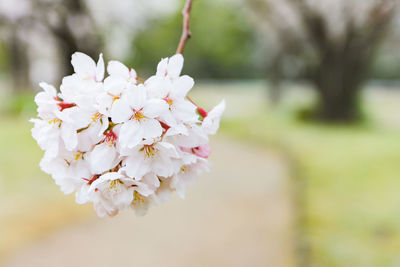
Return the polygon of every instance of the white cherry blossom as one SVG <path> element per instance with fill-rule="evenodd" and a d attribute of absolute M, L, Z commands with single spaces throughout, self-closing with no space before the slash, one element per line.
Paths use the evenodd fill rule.
<path fill-rule="evenodd" d="M 160 204 L 170 199 L 172 192 L 176 192 L 180 197 L 184 198 L 186 186 L 194 181 L 199 172 L 208 171 L 208 160 L 211 150 L 208 144 L 210 135 L 216 134 L 225 105 L 224 100 L 208 113 L 193 102 L 187 95 L 194 85 L 193 79 L 185 75 L 181 76 L 184 59 L 180 54 L 164 59 L 158 64 L 156 74 L 144 81 L 138 77 L 136 71 L 127 67 L 118 61 L 109 61 L 107 68 L 108 77 L 104 77 L 105 67 L 101 53 L 97 63 L 87 55 L 78 52 L 72 55 L 73 74 L 64 78 L 58 94 L 56 87 L 45 83 L 38 84 L 44 90 L 36 95 L 35 101 L 38 106 L 38 117 L 30 120 L 34 124 L 32 135 L 45 154 L 39 165 L 43 171 L 51 175 L 55 182 L 65 194 L 75 193 L 77 204 L 93 203 L 98 216 L 112 216 L 129 207 L 133 208 L 138 215 L 143 215 L 152 204 Z"/>
<path fill-rule="evenodd" d="M 172 159 L 180 157 L 179 156 L 175 146 L 169 143 L 165 142 L 158 142 L 151 145 L 140 145 L 134 148 L 129 151 L 128 155 L 124 161 L 125 166 L 124 168 L 126 172 L 130 177 L 134 177 L 136 180 L 140 180 L 145 175 L 150 172 L 152 172 L 159 176 L 166 177 L 173 175 L 175 169 L 172 163 Z"/>
<path fill-rule="evenodd" d="M 104 140 L 102 141 L 93 148 L 93 150 L 88 153 L 88 159 L 90 164 L 90 168 L 93 173 L 100 174 L 106 171 L 114 168 L 120 161 L 119 154 L 116 147 L 116 143 L 118 138 L 117 134 L 111 129 L 104 134 L 105 136 Z"/>
<path fill-rule="evenodd" d="M 134 188 L 133 180 L 128 178 L 117 172 L 111 172 L 100 176 L 99 178 L 92 182 L 87 192 L 89 199 L 93 199 L 94 207 L 99 216 L 102 217 L 107 214 L 111 216 L 117 214 L 120 209 L 123 209 L 129 206 L 133 200 L 133 196 Z"/>
<path fill-rule="evenodd" d="M 111 112 L 111 118 L 114 123 L 123 123 L 120 130 L 120 135 L 119 142 L 122 147 L 132 148 L 137 145 L 143 140 L 152 142 L 151 140 L 157 137 L 160 137 L 162 133 L 162 127 L 160 123 L 156 118 L 158 117 L 168 109 L 167 103 L 159 99 L 148 99 L 146 89 L 142 84 L 126 92 L 122 97 L 114 102 Z"/>

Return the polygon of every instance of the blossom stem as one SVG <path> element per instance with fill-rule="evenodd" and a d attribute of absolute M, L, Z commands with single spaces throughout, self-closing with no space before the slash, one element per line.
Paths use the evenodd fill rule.
<path fill-rule="evenodd" d="M 191 102 L 191 103 L 197 107 L 197 112 L 204 118 L 209 114 L 202 108 L 198 105 L 188 96 L 186 96 L 186 99 Z"/>
<path fill-rule="evenodd" d="M 186 96 L 186 99 L 190 101 L 191 103 L 197 107 L 200 107 L 188 96 Z"/>
<path fill-rule="evenodd" d="M 176 54 L 182 54 L 186 43 L 191 36 L 190 27 L 190 16 L 193 0 L 187 0 L 185 5 L 182 11 L 183 19 L 183 29 L 180 41 L 177 49 Z"/>
<path fill-rule="evenodd" d="M 145 80 L 139 77 L 136 77 L 136 80 L 140 83 L 144 84 Z"/>

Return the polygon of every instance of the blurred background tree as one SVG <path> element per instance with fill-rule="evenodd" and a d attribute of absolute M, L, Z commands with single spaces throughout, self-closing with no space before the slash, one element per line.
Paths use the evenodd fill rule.
<path fill-rule="evenodd" d="M 27 2 L 17 7 L 4 4 L 0 6 L 0 29 L 2 45 L 0 47 L 2 51 L 1 56 L 2 66 L 4 70 L 8 70 L 11 75 L 13 88 L 15 92 L 20 92 L 30 88 L 30 70 L 28 49 L 27 48 L 28 44 L 24 37 L 24 33 L 26 33 L 26 29 L 29 25 L 30 21 L 28 17 L 30 6 Z"/>
<path fill-rule="evenodd" d="M 353 121 L 360 118 L 358 103 L 359 91 L 368 77 L 378 47 L 386 36 L 389 29 L 392 24 L 395 13 L 395 4 L 394 0 L 370 1 L 318 1 L 296 0 L 275 1 L 269 0 L 253 0 L 248 3 L 258 19 L 255 23 L 268 23 L 275 33 L 281 50 L 276 55 L 274 63 L 279 71 L 282 60 L 282 54 L 299 58 L 303 65 L 302 75 L 312 82 L 319 95 L 319 102 L 314 115 L 326 121 Z"/>
<path fill-rule="evenodd" d="M 70 63 L 72 54 L 78 50 L 96 59 L 102 50 L 102 42 L 99 29 L 96 26 L 91 13 L 84 0 L 59 0 L 55 1 L 41 0 L 35 0 L 33 7 L 35 11 L 32 14 L 34 20 L 42 24 L 55 40 L 61 61 L 60 64 L 60 78 L 72 73 L 73 69 Z"/>

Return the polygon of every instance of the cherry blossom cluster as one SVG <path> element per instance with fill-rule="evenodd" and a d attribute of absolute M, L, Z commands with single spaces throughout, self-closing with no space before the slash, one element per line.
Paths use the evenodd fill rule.
<path fill-rule="evenodd" d="M 193 79 L 186 75 L 180 76 L 184 60 L 181 53 L 164 59 L 158 64 L 156 74 L 145 81 L 138 78 L 136 72 L 117 61 L 110 61 L 107 66 L 108 75 L 105 79 L 105 65 L 101 54 L 97 63 L 87 55 L 78 52 L 72 55 L 73 75 L 64 77 L 59 92 L 52 86 L 45 83 L 39 83 L 43 90 L 36 95 L 35 101 L 38 106 L 38 118 L 30 120 L 35 124 L 31 134 L 45 153 L 40 163 L 42 170 L 50 175 L 65 194 L 75 193 L 77 203 L 84 204 L 92 202 L 99 217 L 115 215 L 121 210 L 131 206 L 138 214 L 143 214 L 152 203 L 158 204 L 169 199 L 171 192 L 176 191 L 182 199 L 185 194 L 185 186 L 193 181 L 199 172 L 208 170 L 209 164 L 207 160 L 210 153 L 208 136 L 216 133 L 225 107 L 224 100 L 209 112 L 195 105 L 187 95 L 194 85 Z"/>

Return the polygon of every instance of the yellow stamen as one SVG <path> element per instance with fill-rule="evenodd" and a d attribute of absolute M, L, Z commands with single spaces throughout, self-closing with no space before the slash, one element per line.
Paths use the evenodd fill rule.
<path fill-rule="evenodd" d="M 101 116 L 102 115 L 98 112 L 93 116 L 92 117 L 92 121 L 97 121 Z"/>
<path fill-rule="evenodd" d="M 145 155 L 147 158 L 154 157 L 156 153 L 156 151 L 153 146 L 147 146 L 147 145 L 143 147 L 140 151 L 144 151 Z"/>
<path fill-rule="evenodd" d="M 80 159 L 82 155 L 83 158 L 83 153 L 82 152 L 78 152 L 75 157 L 75 159 L 76 161 Z"/>
<path fill-rule="evenodd" d="M 123 184 L 123 182 L 118 179 L 116 180 L 114 180 L 110 182 L 110 189 L 112 189 L 116 188 L 118 183 L 121 184 Z"/>
<path fill-rule="evenodd" d="M 138 112 L 136 112 L 134 116 L 135 119 L 140 120 L 144 118 L 144 115 L 142 113 Z"/>
<path fill-rule="evenodd" d="M 135 204 L 139 204 L 144 203 L 145 199 L 144 200 L 144 196 L 143 196 L 139 193 L 136 191 L 134 191 L 134 198 L 133 203 Z"/>
<path fill-rule="evenodd" d="M 61 119 L 55 118 L 51 120 L 50 119 L 49 124 L 54 124 L 63 122 L 60 120 Z"/>

